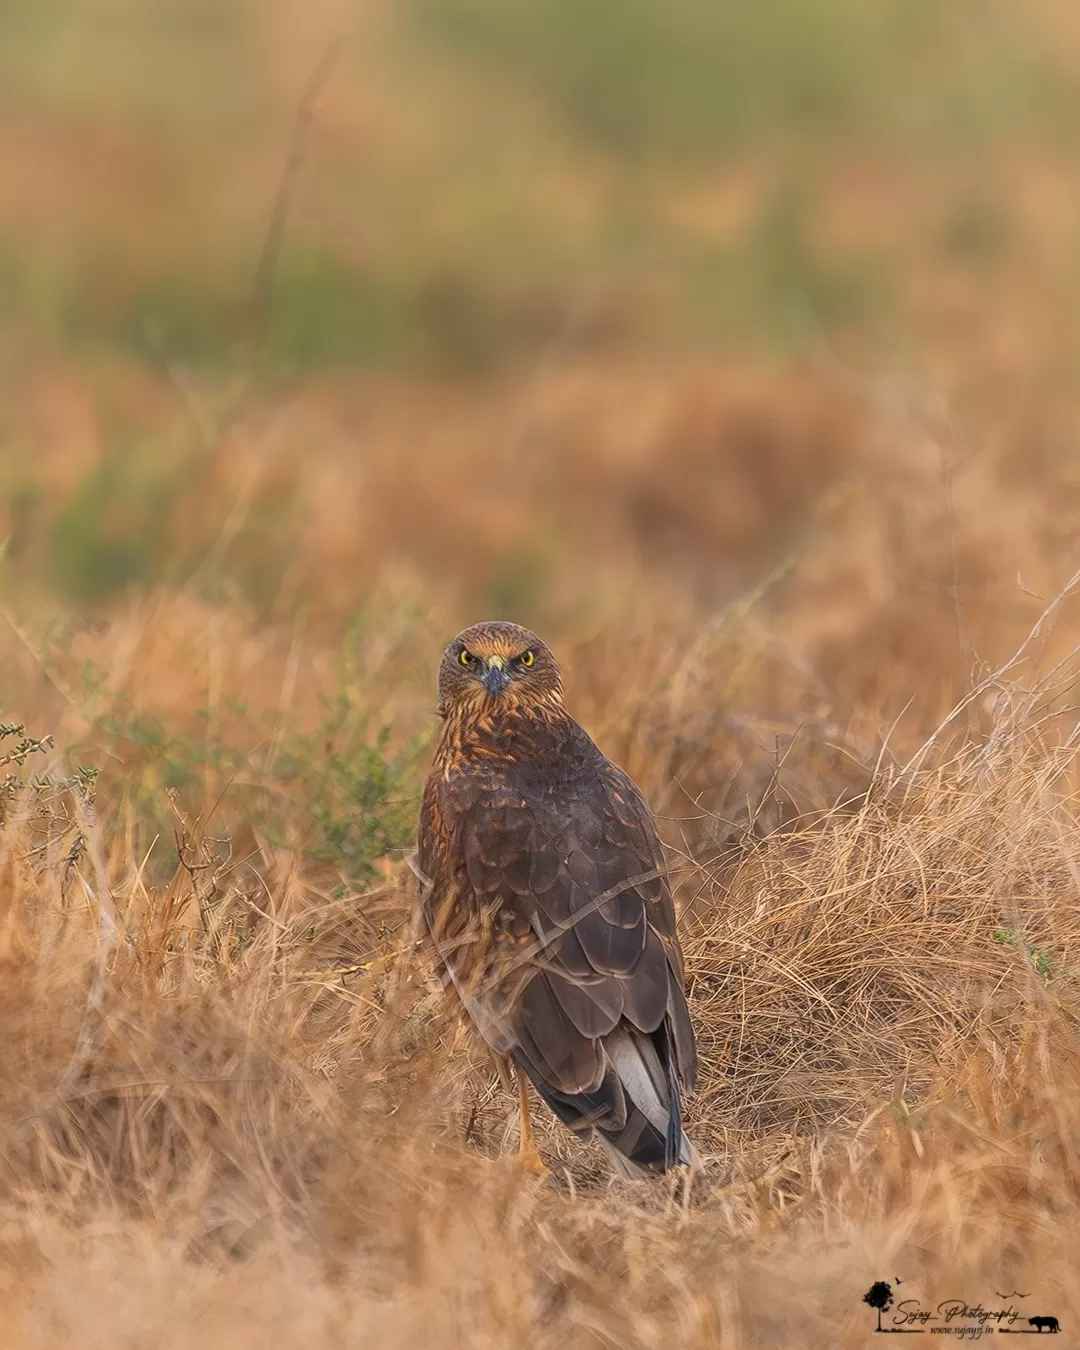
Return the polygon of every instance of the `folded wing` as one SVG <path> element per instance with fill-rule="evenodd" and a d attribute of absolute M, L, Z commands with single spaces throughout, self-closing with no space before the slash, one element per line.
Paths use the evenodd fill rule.
<path fill-rule="evenodd" d="M 464 864 L 451 888 L 435 886 L 427 900 L 429 924 L 444 962 L 479 1030 L 497 1051 L 514 1057 L 560 1120 L 585 1135 L 595 1128 L 619 1169 L 666 1168 L 693 1157 L 682 1126 L 680 1087 L 694 1087 L 697 1056 L 683 988 L 683 964 L 675 929 L 675 915 L 651 812 L 632 781 L 597 752 L 596 771 L 572 793 L 521 792 L 508 782 L 481 793 L 457 816 L 446 840 L 449 854 Z"/>

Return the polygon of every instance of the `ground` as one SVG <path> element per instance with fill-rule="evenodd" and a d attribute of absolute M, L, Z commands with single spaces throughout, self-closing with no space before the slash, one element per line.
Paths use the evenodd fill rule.
<path fill-rule="evenodd" d="M 0 836 L 0 1282 L 12 1350 L 81 1345 L 230 1346 L 859 1346 L 876 1330 L 872 1284 L 932 1311 L 947 1299 L 1075 1324 L 1080 1191 L 1080 848 L 1075 805 L 1080 471 L 1076 448 L 1077 24 L 1071 5 L 770 3 L 725 19 L 705 0 L 599 6 L 596 24 L 561 0 L 523 10 L 488 1 L 192 3 L 9 4 L 0 20 L 0 689 L 3 830 Z M 671 861 L 703 1069 L 687 1120 L 704 1165 L 692 1183 L 609 1183 L 602 1156 L 534 1109 L 543 1178 L 517 1169 L 517 1103 L 434 981 L 414 924 L 410 858 L 444 641 L 480 618 L 511 618 L 539 630 L 562 662 L 570 709 L 651 798 Z"/>

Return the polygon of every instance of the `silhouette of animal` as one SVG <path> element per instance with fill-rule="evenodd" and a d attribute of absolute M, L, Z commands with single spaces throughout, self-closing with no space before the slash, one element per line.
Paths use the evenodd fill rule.
<path fill-rule="evenodd" d="M 682 1126 L 681 1088 L 693 1089 L 697 1055 L 685 995 L 675 913 L 651 809 L 629 776 L 606 758 L 564 706 L 559 667 L 543 640 L 518 625 L 492 621 L 467 628 L 446 647 L 439 672 L 439 713 L 445 720 L 423 796 L 418 843 L 422 910 L 439 961 L 483 1039 L 517 1073 L 521 1114 L 521 1163 L 537 1171 L 545 1170 L 531 1143 L 526 1078 L 563 1123 L 584 1138 L 596 1132 L 616 1173 L 634 1177 L 694 1162 L 695 1154 Z"/>
<path fill-rule="evenodd" d="M 1052 1316 L 1036 1316 L 1028 1319 L 1030 1325 L 1036 1328 L 1037 1331 L 1041 1333 L 1044 1328 L 1052 1333 L 1056 1333 L 1060 1330 L 1058 1319 Z"/>

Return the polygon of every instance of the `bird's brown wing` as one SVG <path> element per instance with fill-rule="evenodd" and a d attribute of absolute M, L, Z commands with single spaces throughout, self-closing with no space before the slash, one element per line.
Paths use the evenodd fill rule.
<path fill-rule="evenodd" d="M 516 1053 L 553 1092 L 570 1096 L 597 1089 L 609 1068 L 602 1041 L 622 1022 L 648 1036 L 666 1029 L 680 1081 L 692 1087 L 696 1066 L 693 1037 L 683 991 L 682 959 L 675 933 L 675 915 L 651 814 L 636 787 L 621 771 L 598 755 L 597 771 L 567 794 L 531 790 L 506 776 L 457 814 L 446 838 L 446 854 L 464 862 L 464 875 L 442 891 L 442 908 L 458 917 L 442 924 L 441 953 L 482 1032 L 504 1053 Z M 461 937 L 466 912 L 474 941 Z M 439 908 L 439 896 L 433 895 L 429 914 Z"/>

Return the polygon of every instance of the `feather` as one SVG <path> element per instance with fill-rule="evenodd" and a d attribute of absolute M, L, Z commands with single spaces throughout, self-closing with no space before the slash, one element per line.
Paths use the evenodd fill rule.
<path fill-rule="evenodd" d="M 640 960 L 631 975 L 620 980 L 623 996 L 622 1002 L 627 1021 L 641 1032 L 652 1033 L 659 1028 L 669 1010 L 671 1000 L 669 972 L 661 940 L 653 930 L 649 929 L 646 936 L 646 944 Z"/>
<path fill-rule="evenodd" d="M 594 1039 L 604 1036 L 615 1028 L 623 1012 L 623 995 L 620 986 L 615 981 L 575 982 L 553 973 L 547 976 L 555 998 L 582 1036 Z"/>
<path fill-rule="evenodd" d="M 628 1096 L 650 1123 L 660 1130 L 666 1131 L 669 1115 L 667 1080 L 650 1040 L 639 1033 L 635 1035 L 625 1027 L 621 1027 L 603 1040 L 605 1052 Z"/>
<path fill-rule="evenodd" d="M 601 1132 L 597 1132 L 597 1138 L 611 1165 L 614 1173 L 623 1179 L 630 1180 L 638 1180 L 647 1179 L 650 1175 L 650 1170 L 646 1167 L 632 1161 Z"/>
<path fill-rule="evenodd" d="M 623 1024 L 610 1035 L 603 1038 L 605 1052 L 629 1101 L 626 1124 L 617 1132 L 598 1126 L 600 1137 L 607 1150 L 613 1149 L 629 1166 L 621 1175 L 640 1176 L 641 1169 L 658 1168 L 666 1170 L 677 1164 L 689 1164 L 695 1161 L 695 1154 L 682 1126 L 680 1094 L 669 1055 L 665 1068 L 653 1038 Z M 658 1033 L 658 1038 L 666 1046 L 666 1033 Z"/>
<path fill-rule="evenodd" d="M 599 1086 L 604 1074 L 604 1061 L 598 1042 L 579 1032 L 556 997 L 548 976 L 540 974 L 531 979 L 522 992 L 514 1020 L 520 1047 L 529 1060 L 547 1080 L 559 1085 L 566 1092 L 583 1092 Z"/>
<path fill-rule="evenodd" d="M 468 629 L 447 647 L 440 678 L 440 705 L 445 719 L 420 811 L 419 866 L 427 880 L 420 899 L 435 950 L 480 1035 L 499 1053 L 512 1056 L 559 1119 L 582 1136 L 596 1130 L 618 1169 L 634 1175 L 693 1160 L 693 1152 L 683 1129 L 680 1092 L 696 1078 L 696 1048 L 685 996 L 675 913 L 653 817 L 642 794 L 623 771 L 607 760 L 563 706 L 558 668 L 542 640 L 515 625 L 489 624 Z M 465 648 L 477 656 L 496 651 L 506 660 L 529 649 L 537 668 L 496 695 L 479 689 L 458 658 Z"/>

